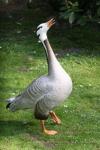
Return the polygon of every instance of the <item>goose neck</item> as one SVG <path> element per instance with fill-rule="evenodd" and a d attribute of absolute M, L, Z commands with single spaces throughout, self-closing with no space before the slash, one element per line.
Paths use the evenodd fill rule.
<path fill-rule="evenodd" d="M 54 75 L 58 72 L 62 70 L 61 68 L 62 68 L 59 63 L 55 55 L 49 42 L 47 38 L 43 43 L 44 47 L 45 47 L 46 55 L 48 66 L 48 75 Z"/>

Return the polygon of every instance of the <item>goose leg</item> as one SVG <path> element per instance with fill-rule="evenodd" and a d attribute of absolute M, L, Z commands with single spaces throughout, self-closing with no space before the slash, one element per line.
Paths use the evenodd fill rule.
<path fill-rule="evenodd" d="M 43 132 L 44 133 L 48 135 L 53 135 L 57 134 L 57 131 L 52 130 L 48 130 L 46 129 L 44 124 L 44 120 L 40 120 L 40 124 Z"/>
<path fill-rule="evenodd" d="M 56 112 L 50 111 L 49 113 L 54 123 L 59 124 L 61 124 L 61 120 L 59 119 L 55 113 Z"/>

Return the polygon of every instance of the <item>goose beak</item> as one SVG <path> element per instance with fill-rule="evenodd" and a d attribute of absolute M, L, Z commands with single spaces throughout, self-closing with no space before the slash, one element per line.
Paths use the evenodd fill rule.
<path fill-rule="evenodd" d="M 47 22 L 48 27 L 51 28 L 51 25 L 52 27 L 55 23 L 55 19 L 53 18 L 48 21 Z"/>

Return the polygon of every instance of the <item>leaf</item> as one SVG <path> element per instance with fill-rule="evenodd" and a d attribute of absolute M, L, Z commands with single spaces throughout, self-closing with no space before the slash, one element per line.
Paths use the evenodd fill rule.
<path fill-rule="evenodd" d="M 100 16 L 100 6 L 97 11 L 97 15 Z"/>
<path fill-rule="evenodd" d="M 66 12 L 60 13 L 60 17 L 67 20 L 69 18 L 69 14 L 66 10 Z"/>
<path fill-rule="evenodd" d="M 81 25 L 85 25 L 87 21 L 87 19 L 84 15 L 82 18 L 82 15 L 79 19 L 78 17 L 77 24 Z"/>
<path fill-rule="evenodd" d="M 61 11 L 65 11 L 66 9 L 65 5 L 64 7 L 61 7 L 60 9 Z"/>
<path fill-rule="evenodd" d="M 98 6 L 100 6 L 100 1 L 99 1 L 95 4 Z"/>
<path fill-rule="evenodd" d="M 73 12 L 71 12 L 69 18 L 69 23 L 72 24 L 74 22 L 75 18 L 75 13 Z"/>
<path fill-rule="evenodd" d="M 75 7 L 78 7 L 79 3 L 78 5 L 78 2 L 76 2 L 72 5 Z"/>

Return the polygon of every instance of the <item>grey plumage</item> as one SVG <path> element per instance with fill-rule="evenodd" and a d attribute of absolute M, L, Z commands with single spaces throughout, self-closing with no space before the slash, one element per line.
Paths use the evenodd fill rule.
<path fill-rule="evenodd" d="M 67 98 L 70 94 L 72 90 L 72 83 L 71 79 L 67 73 L 66 73 L 57 60 L 55 56 L 48 40 L 49 39 L 46 39 L 43 41 L 42 42 L 46 51 L 47 56 L 48 70 L 48 74 L 37 79 L 32 82 L 21 94 L 14 98 L 10 98 L 8 101 L 7 108 L 8 108 L 12 111 L 16 111 L 22 109 L 33 109 L 35 117 L 38 119 L 43 120 L 47 119 L 50 111 L 57 106 Z M 41 28 L 38 29 L 41 30 Z M 41 35 L 41 31 L 40 34 Z M 39 36 L 41 37 L 43 36 Z M 44 40 L 44 37 L 43 38 Z"/>

